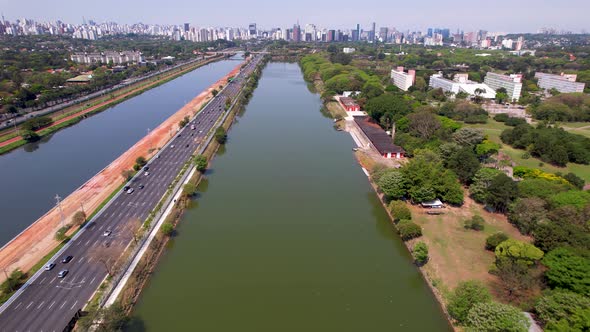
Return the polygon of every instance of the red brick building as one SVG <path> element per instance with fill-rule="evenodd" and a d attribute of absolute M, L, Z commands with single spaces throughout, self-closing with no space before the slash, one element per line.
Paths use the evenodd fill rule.
<path fill-rule="evenodd" d="M 356 102 L 355 100 L 349 97 L 339 97 L 339 102 L 342 107 L 346 109 L 347 112 L 360 111 L 360 107 Z"/>

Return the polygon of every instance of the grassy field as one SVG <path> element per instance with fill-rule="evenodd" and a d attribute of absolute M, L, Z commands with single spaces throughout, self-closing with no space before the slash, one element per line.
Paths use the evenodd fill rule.
<path fill-rule="evenodd" d="M 485 250 L 485 238 L 496 232 L 501 231 L 507 234 L 511 238 L 530 242 L 529 238 L 521 235 L 516 228 L 509 223 L 505 215 L 490 213 L 484 210 L 482 206 L 473 202 L 470 198 L 466 198 L 465 203 L 462 207 L 447 207 L 442 215 L 428 215 L 422 207 L 409 205 L 413 216 L 413 220 L 423 228 L 423 236 L 412 241 L 414 242 L 423 241 L 429 246 L 430 261 L 424 266 L 424 270 L 437 288 L 445 295 L 461 281 L 472 280 L 482 280 L 491 290 L 495 277 L 488 272 L 495 259 L 494 253 Z M 464 221 L 476 215 L 483 217 L 485 221 L 484 231 L 479 231 L 468 230 L 464 228 Z"/>
<path fill-rule="evenodd" d="M 516 165 L 540 169 L 546 172 L 555 173 L 559 172 L 563 173 L 567 173 L 571 172 L 581 177 L 588 183 L 590 183 L 590 165 L 585 165 L 569 163 L 567 167 L 557 167 L 547 163 L 537 158 L 532 157 L 528 159 L 523 159 L 524 150 L 515 149 L 501 142 L 500 135 L 503 130 L 512 128 L 492 119 L 489 119 L 487 124 L 465 124 L 464 127 L 482 129 L 489 139 L 495 142 L 502 144 L 501 152 L 509 156 Z M 578 129 L 590 125 L 590 123 L 568 123 L 563 125 L 564 129 L 572 133 L 579 134 L 583 134 L 588 137 L 590 137 L 590 129 Z"/>

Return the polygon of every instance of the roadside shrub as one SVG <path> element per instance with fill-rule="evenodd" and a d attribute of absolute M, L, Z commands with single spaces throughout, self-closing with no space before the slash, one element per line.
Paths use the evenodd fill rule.
<path fill-rule="evenodd" d="M 67 226 L 62 227 L 56 232 L 55 236 L 55 240 L 59 241 L 59 242 L 63 241 L 67 238 L 66 235 L 66 234 L 70 227 L 69 225 L 65 225 Z"/>
<path fill-rule="evenodd" d="M 509 117 L 505 122 L 506 125 L 509 126 L 515 127 L 519 125 L 522 125 L 527 123 L 525 119 L 513 117 Z"/>
<path fill-rule="evenodd" d="M 477 216 L 474 216 L 470 219 L 465 221 L 464 224 L 464 228 L 473 230 L 478 231 L 480 231 L 484 229 L 484 219 L 480 216 L 475 215 Z"/>
<path fill-rule="evenodd" d="M 403 219 L 407 220 L 411 220 L 412 218 L 411 212 L 409 208 L 407 206 L 405 202 L 401 201 L 392 201 L 389 205 L 389 209 L 394 218 L 395 223 L 396 222 L 400 222 L 398 221 Z"/>
<path fill-rule="evenodd" d="M 422 230 L 420 226 L 410 221 L 402 223 L 401 220 L 398 226 L 398 230 L 402 240 L 406 241 L 422 236 Z"/>
<path fill-rule="evenodd" d="M 421 266 L 425 264 L 428 260 L 428 254 L 429 254 L 427 245 L 423 242 L 420 242 L 416 243 L 413 249 L 413 255 L 417 264 Z"/>
<path fill-rule="evenodd" d="M 486 243 L 485 248 L 486 250 L 495 251 L 496 247 L 501 243 L 507 240 L 508 240 L 508 236 L 504 233 L 502 232 L 498 232 L 491 235 L 486 238 Z"/>
<path fill-rule="evenodd" d="M 450 316 L 461 324 L 465 324 L 469 312 L 474 305 L 478 303 L 485 303 L 490 302 L 492 298 L 490 293 L 486 287 L 479 281 L 472 280 L 470 281 L 466 281 L 459 283 L 449 298 L 448 305 L 448 311 Z"/>

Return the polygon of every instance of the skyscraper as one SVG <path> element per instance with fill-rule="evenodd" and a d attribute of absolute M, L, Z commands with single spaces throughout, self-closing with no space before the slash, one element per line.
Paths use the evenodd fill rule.
<path fill-rule="evenodd" d="M 299 25 L 300 24 L 295 24 L 293 28 L 293 41 L 296 42 L 300 42 L 301 40 L 301 29 Z"/>
<path fill-rule="evenodd" d="M 370 41 L 374 43 L 376 40 L 376 24 L 374 21 L 372 25 L 372 30 L 370 36 Z"/>
<path fill-rule="evenodd" d="M 256 23 L 251 23 L 249 26 L 249 32 L 250 38 L 256 38 L 257 36 L 257 27 Z"/>
<path fill-rule="evenodd" d="M 187 32 L 188 32 L 190 28 L 190 24 L 188 23 L 184 23 L 184 31 Z"/>

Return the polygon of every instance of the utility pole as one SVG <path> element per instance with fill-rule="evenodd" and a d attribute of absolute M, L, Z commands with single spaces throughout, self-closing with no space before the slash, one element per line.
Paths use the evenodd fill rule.
<path fill-rule="evenodd" d="M 61 215 L 61 226 L 63 229 L 64 225 L 64 219 L 65 219 L 62 208 L 61 203 L 61 198 L 57 193 L 55 197 L 57 203 L 56 203 L 58 207 L 59 211 Z"/>

